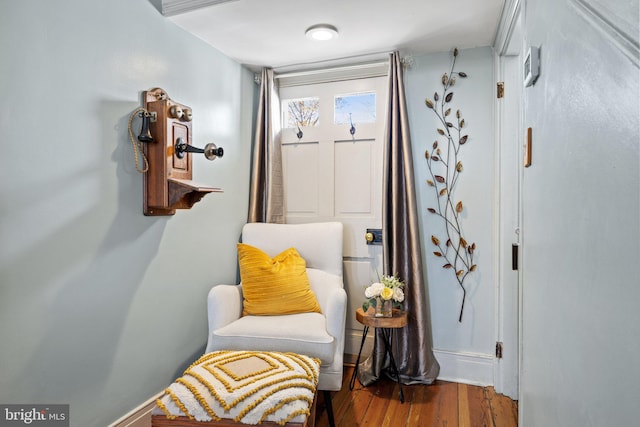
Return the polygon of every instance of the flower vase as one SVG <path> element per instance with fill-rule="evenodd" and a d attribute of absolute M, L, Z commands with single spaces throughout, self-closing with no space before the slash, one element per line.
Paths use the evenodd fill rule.
<path fill-rule="evenodd" d="M 375 313 L 375 317 L 392 317 L 392 313 L 393 305 L 392 300 L 385 300 L 381 298 L 377 298 L 376 305 Z"/>

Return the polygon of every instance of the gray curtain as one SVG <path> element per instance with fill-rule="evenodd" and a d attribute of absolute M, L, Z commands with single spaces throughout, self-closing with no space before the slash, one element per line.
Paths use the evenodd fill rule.
<path fill-rule="evenodd" d="M 403 69 L 398 52 L 393 52 L 390 56 L 390 65 L 388 81 L 388 105 L 384 153 L 383 226 L 383 262 L 384 274 L 396 275 L 405 282 L 405 300 L 403 304 L 408 316 L 407 327 L 395 330 L 394 352 L 401 382 L 405 384 L 421 383 L 430 384 L 438 377 L 440 367 L 432 352 L 432 336 L 427 293 L 422 266 L 421 241 L 419 232 L 413 168 L 412 151 L 403 81 Z M 359 380 L 365 386 L 375 382 L 383 374 L 392 378 L 389 358 L 385 353 L 380 329 L 376 331 L 373 354 L 359 366 Z"/>
<path fill-rule="evenodd" d="M 280 100 L 272 69 L 263 68 L 261 77 L 260 96 L 256 122 L 252 161 L 248 222 L 258 222 L 285 223 L 283 182 L 282 173 L 282 160 L 280 138 Z"/>

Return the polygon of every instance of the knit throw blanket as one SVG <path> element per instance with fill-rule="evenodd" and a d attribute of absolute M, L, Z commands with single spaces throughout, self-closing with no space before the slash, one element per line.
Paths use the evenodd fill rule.
<path fill-rule="evenodd" d="M 320 360 L 293 353 L 239 351 L 218 351 L 206 354 L 190 366 L 183 375 L 167 388 L 162 396 L 156 402 L 157 406 L 153 413 L 163 414 L 172 419 L 182 415 L 198 421 L 217 421 L 223 418 L 246 424 L 258 424 L 264 421 L 271 421 L 283 425 L 290 421 L 304 420 L 310 413 L 318 381 Z"/>

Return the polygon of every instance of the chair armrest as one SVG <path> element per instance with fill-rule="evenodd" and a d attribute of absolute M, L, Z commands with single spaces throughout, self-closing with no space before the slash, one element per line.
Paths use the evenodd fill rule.
<path fill-rule="evenodd" d="M 216 285 L 209 292 L 207 302 L 209 337 L 211 337 L 212 333 L 216 330 L 240 318 L 242 313 L 242 306 L 243 298 L 241 285 Z"/>
<path fill-rule="evenodd" d="M 347 304 L 347 296 L 345 290 L 342 288 L 333 288 L 328 296 L 327 305 L 325 315 L 327 323 L 327 332 L 333 337 L 341 339 L 345 333 L 345 328 Z"/>

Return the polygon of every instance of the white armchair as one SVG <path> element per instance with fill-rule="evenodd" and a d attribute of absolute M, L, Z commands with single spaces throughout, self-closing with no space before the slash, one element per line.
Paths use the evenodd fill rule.
<path fill-rule="evenodd" d="M 347 297 L 344 290 L 342 257 L 343 239 L 343 225 L 337 221 L 323 223 L 297 224 L 248 223 L 243 227 L 242 242 L 260 249 L 272 257 L 291 247 L 295 247 L 301 257 L 305 259 L 310 286 L 319 303 L 322 313 L 308 313 L 268 316 L 242 316 L 243 302 L 242 285 L 217 285 L 212 288 L 208 296 L 208 314 L 209 332 L 206 352 L 221 350 L 245 350 L 294 352 L 319 358 L 321 362 L 318 390 L 337 391 L 341 389 L 343 370 L 343 359 Z M 329 421 L 333 424 L 329 395 L 325 393 Z"/>

